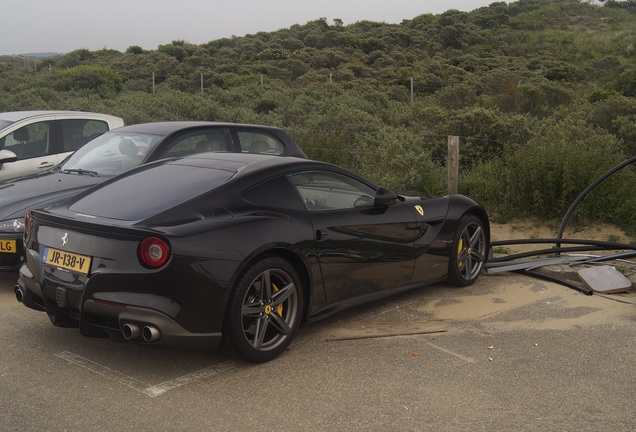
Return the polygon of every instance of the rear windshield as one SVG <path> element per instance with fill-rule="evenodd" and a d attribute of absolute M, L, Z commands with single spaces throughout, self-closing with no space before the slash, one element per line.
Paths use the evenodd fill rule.
<path fill-rule="evenodd" d="M 234 175 L 234 171 L 204 167 L 165 164 L 137 172 L 132 175 L 120 178 L 111 183 L 103 184 L 96 190 L 71 205 L 69 209 L 75 212 L 114 219 L 130 221 L 141 220 L 155 215 L 202 194 L 224 183 Z"/>
<path fill-rule="evenodd" d="M 0 120 L 0 121 L 0 130 L 4 129 L 5 128 L 15 122 L 12 121 L 2 120 Z"/>

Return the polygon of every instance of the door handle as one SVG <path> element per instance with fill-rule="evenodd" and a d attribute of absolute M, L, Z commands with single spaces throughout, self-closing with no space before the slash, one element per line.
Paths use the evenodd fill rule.
<path fill-rule="evenodd" d="M 316 230 L 316 238 L 318 241 L 323 240 L 328 237 L 328 232 L 325 230 Z"/>
<path fill-rule="evenodd" d="M 38 169 L 46 169 L 50 168 L 54 166 L 54 164 L 49 162 L 43 162 L 38 165 Z"/>

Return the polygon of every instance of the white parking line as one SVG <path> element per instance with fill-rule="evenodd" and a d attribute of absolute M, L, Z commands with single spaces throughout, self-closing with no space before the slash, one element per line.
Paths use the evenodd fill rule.
<path fill-rule="evenodd" d="M 151 397 L 155 397 L 174 389 L 184 385 L 193 383 L 202 379 L 210 377 L 222 372 L 236 367 L 235 363 L 230 361 L 226 362 L 222 362 L 201 370 L 170 380 L 158 385 L 150 385 L 134 378 L 122 374 L 110 368 L 75 354 L 66 351 L 55 355 L 76 365 L 86 368 L 93 372 L 120 383 Z"/>
<path fill-rule="evenodd" d="M 144 393 L 151 397 L 155 397 L 175 388 L 198 381 L 202 379 L 210 377 L 227 370 L 233 369 L 237 365 L 233 362 L 227 361 L 229 362 L 222 362 L 215 365 L 177 378 L 155 386 L 151 386 L 145 389 Z"/>
<path fill-rule="evenodd" d="M 430 342 L 426 341 L 425 342 L 426 344 L 441 351 L 453 356 L 466 362 L 471 364 L 476 362 L 473 358 L 467 357 L 439 346 Z"/>

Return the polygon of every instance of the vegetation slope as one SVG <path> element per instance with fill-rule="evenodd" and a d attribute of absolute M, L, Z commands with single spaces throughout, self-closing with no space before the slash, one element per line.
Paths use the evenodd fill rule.
<path fill-rule="evenodd" d="M 460 192 L 478 198 L 500 220 L 515 216 L 562 217 L 575 198 L 599 176 L 636 153 L 636 1 L 520 0 L 512 3 L 496 2 L 468 13 L 454 10 L 437 15 L 423 14 L 396 24 L 363 21 L 345 25 L 340 18 L 322 18 L 281 30 L 215 40 L 199 45 L 175 40 L 148 52 L 133 44 L 126 51 L 78 49 L 60 57 L 34 61 L 6 58 L 0 60 L 0 111 L 35 109 L 74 109 L 106 112 L 123 117 L 128 124 L 152 121 L 191 119 L 270 124 L 286 128 L 311 157 L 342 165 L 394 190 L 434 194 L 446 193 L 446 154 L 448 135 L 460 136 L 461 165 Z M 575 220 L 612 222 L 636 235 L 636 170 L 632 164 L 602 183 L 576 208 Z"/>

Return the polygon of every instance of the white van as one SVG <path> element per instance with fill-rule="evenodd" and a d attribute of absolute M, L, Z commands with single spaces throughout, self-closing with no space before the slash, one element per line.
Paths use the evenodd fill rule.
<path fill-rule="evenodd" d="M 66 157 L 89 141 L 111 129 L 124 126 L 124 122 L 122 118 L 104 114 L 86 112 L 64 111 L 20 111 L 0 113 L 0 181 L 6 180 L 43 171 L 52 167 L 63 161 Z"/>

